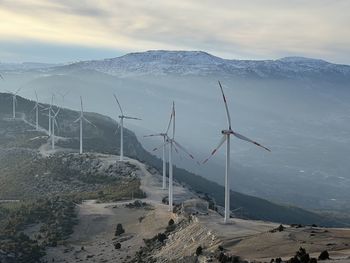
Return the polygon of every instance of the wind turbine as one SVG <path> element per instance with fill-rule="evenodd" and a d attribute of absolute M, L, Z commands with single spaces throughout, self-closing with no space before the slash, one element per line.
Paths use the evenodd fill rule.
<path fill-rule="evenodd" d="M 51 138 L 52 150 L 56 149 L 55 148 L 55 125 L 58 129 L 58 125 L 56 119 L 57 116 L 60 111 L 60 109 L 59 107 L 55 114 L 52 117 L 52 131 Z"/>
<path fill-rule="evenodd" d="M 65 97 L 70 93 L 69 89 L 68 91 L 66 91 L 62 93 L 58 91 L 57 93 L 59 94 L 62 100 L 62 101 L 61 107 L 64 107 Z"/>
<path fill-rule="evenodd" d="M 179 147 L 183 152 L 184 152 L 192 159 L 194 159 L 193 155 L 191 154 L 182 146 L 174 139 L 175 135 L 175 103 L 173 102 L 171 118 L 170 117 L 170 124 L 172 121 L 173 130 L 172 134 L 172 138 L 168 137 L 167 138 L 167 142 L 164 144 L 168 144 L 170 145 L 169 150 L 169 198 L 169 211 L 173 212 L 173 165 L 172 158 L 173 150 L 174 148 L 177 152 Z M 159 148 L 154 148 L 153 151 L 157 150 Z"/>
<path fill-rule="evenodd" d="M 163 178 L 162 189 L 166 189 L 166 159 L 165 155 L 167 142 L 168 138 L 168 134 L 170 127 L 173 114 L 172 112 L 171 115 L 167 129 L 165 133 L 152 134 L 144 136 L 145 137 L 163 137 L 162 151 L 163 171 Z"/>
<path fill-rule="evenodd" d="M 36 131 L 40 130 L 39 129 L 39 107 L 43 107 L 43 106 L 39 104 L 37 93 L 35 90 L 36 102 L 34 108 L 31 110 L 34 111 L 35 109 L 36 113 L 35 112 L 36 116 Z"/>
<path fill-rule="evenodd" d="M 48 107 L 42 110 L 48 110 L 48 122 L 49 120 L 48 127 L 48 135 L 51 136 L 51 130 L 52 126 L 51 119 L 52 119 L 51 114 L 53 111 L 52 106 L 53 108 L 53 104 L 54 96 L 52 93 L 51 101 L 49 107 Z"/>
<path fill-rule="evenodd" d="M 141 119 L 124 115 L 122 108 L 118 100 L 116 95 L 114 94 L 113 94 L 116 101 L 121 112 L 121 115 L 118 116 L 120 119 L 121 132 L 120 145 L 120 161 L 123 161 L 123 129 L 123 123 L 124 119 L 130 119 L 137 120 L 141 120 Z"/>
<path fill-rule="evenodd" d="M 225 180 L 225 208 L 224 223 L 227 223 L 230 217 L 230 186 L 229 182 L 230 162 L 230 136 L 232 135 L 242 140 L 247 141 L 256 145 L 270 152 L 270 149 L 269 149 L 254 141 L 232 130 L 231 125 L 231 119 L 225 95 L 221 84 L 219 80 L 218 82 L 223 97 L 228 123 L 228 129 L 220 131 L 223 135 L 223 136 L 217 147 L 213 150 L 210 156 L 206 159 L 205 159 L 203 163 L 206 163 L 217 151 L 225 142 L 225 140 L 227 145 L 226 150 L 226 157 Z"/>
<path fill-rule="evenodd" d="M 80 122 L 80 149 L 79 151 L 81 155 L 83 152 L 83 121 L 85 121 L 95 127 L 97 127 L 87 119 L 84 116 L 82 97 L 80 95 L 81 108 L 80 117 L 76 120 L 73 122 Z"/>
<path fill-rule="evenodd" d="M 22 88 L 20 88 L 15 91 L 17 92 L 12 92 L 7 90 L 12 96 L 12 100 L 13 106 L 12 104 L 13 108 L 12 106 L 13 110 L 13 119 L 17 118 L 16 117 L 16 111 L 17 97 L 16 99 L 17 95 L 21 89 Z"/>

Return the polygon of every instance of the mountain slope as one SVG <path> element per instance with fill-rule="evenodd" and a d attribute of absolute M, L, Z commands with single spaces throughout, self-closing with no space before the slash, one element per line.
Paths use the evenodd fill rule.
<path fill-rule="evenodd" d="M 347 223 L 327 217 L 301 209 L 293 207 L 278 205 L 259 198 L 249 196 L 231 191 L 232 209 L 240 208 L 244 217 L 255 219 L 262 219 L 272 221 L 287 223 L 293 223 L 312 224 L 340 226 Z M 106 153 L 117 154 L 119 150 L 119 136 L 115 136 L 114 132 L 117 126 L 115 121 L 99 114 L 91 113 L 87 113 L 85 116 L 95 123 L 97 128 L 86 126 L 84 132 L 84 142 L 87 150 Z M 174 174 L 175 179 L 186 184 L 195 191 L 209 194 L 219 205 L 223 205 L 223 196 L 224 188 L 216 183 L 212 182 L 178 167 L 175 167 Z M 60 130 L 59 135 L 69 138 L 58 142 L 60 146 L 78 149 L 78 138 L 77 140 L 78 127 L 73 124 L 73 120 L 77 117 L 79 113 L 68 109 L 62 109 L 58 119 Z M 129 156 L 144 162 L 161 170 L 161 160 L 157 158 L 145 150 L 131 131 L 126 129 L 124 134 L 125 136 L 125 153 Z M 22 116 L 25 112 L 27 120 L 33 120 L 33 114 L 29 114 L 30 110 L 34 105 L 34 102 L 18 97 L 18 116 Z M 0 94 L 0 112 L 2 118 L 10 116 L 8 109 L 11 108 L 11 100 L 9 100 L 9 94 Z M 14 122 L 9 120 L 2 122 L 2 136 L 8 136 L 14 131 L 4 128 L 9 126 L 7 122 Z M 45 128 L 45 115 L 40 115 L 41 123 Z M 17 126 L 22 122 L 19 119 Z M 0 147 L 9 147 L 4 144 Z M 27 133 L 25 128 L 22 133 Z M 11 138 L 17 139 L 16 136 Z M 16 146 L 21 148 L 21 145 Z M 23 144 L 24 147 L 28 147 Z"/>
<path fill-rule="evenodd" d="M 297 78 L 317 76 L 321 78 L 324 73 L 330 73 L 339 78 L 349 79 L 350 73 L 350 67 L 345 65 L 340 65 L 334 64 L 321 60 L 298 57 L 288 57 L 276 60 L 229 60 L 216 57 L 205 52 L 197 51 L 172 51 L 157 50 L 137 53 L 132 53 L 119 57 L 110 59 L 80 62 L 59 68 L 61 70 L 75 69 L 77 68 L 95 70 L 104 73 L 120 76 L 155 75 L 165 75 L 169 74 L 184 75 L 200 75 L 204 76 L 209 74 L 232 75 L 247 77 L 256 77 L 260 78 L 277 77 Z"/>

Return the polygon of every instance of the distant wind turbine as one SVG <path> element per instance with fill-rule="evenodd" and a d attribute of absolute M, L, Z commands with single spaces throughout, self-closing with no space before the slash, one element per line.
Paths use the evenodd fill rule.
<path fill-rule="evenodd" d="M 53 105 L 54 96 L 52 93 L 51 101 L 49 107 L 42 109 L 44 110 L 48 110 L 48 115 L 47 113 L 48 119 L 48 135 L 51 136 L 51 130 L 52 126 L 51 119 L 52 121 L 51 115 L 52 117 L 53 107 L 52 109 Z"/>
<path fill-rule="evenodd" d="M 79 151 L 81 155 L 83 152 L 83 121 L 85 121 L 95 127 L 97 127 L 87 119 L 84 117 L 83 104 L 82 98 L 80 95 L 81 108 L 80 117 L 76 120 L 73 122 L 78 122 L 79 120 L 80 126 L 80 149 Z"/>
<path fill-rule="evenodd" d="M 65 101 L 65 97 L 70 93 L 70 91 L 66 91 L 62 93 L 58 91 L 57 94 L 59 94 L 62 100 L 62 102 L 61 106 L 64 107 L 63 105 Z"/>
<path fill-rule="evenodd" d="M 256 145 L 270 152 L 270 149 L 269 149 L 254 141 L 232 130 L 231 125 L 231 119 L 225 95 L 221 84 L 220 81 L 218 83 L 223 97 L 228 123 L 228 129 L 226 130 L 222 130 L 223 137 L 222 138 L 218 145 L 212 152 L 210 156 L 206 159 L 205 159 L 203 163 L 206 163 L 217 151 L 224 143 L 226 141 L 227 145 L 226 152 L 226 158 L 225 179 L 225 208 L 224 223 L 227 223 L 230 217 L 230 185 L 229 181 L 230 163 L 230 136 L 232 135 L 242 140 L 247 141 Z"/>
<path fill-rule="evenodd" d="M 40 130 L 39 129 L 39 107 L 43 108 L 44 107 L 40 104 L 39 103 L 38 98 L 36 90 L 35 92 L 36 100 L 35 105 L 32 110 L 33 112 L 35 109 L 36 113 L 35 111 L 36 117 L 36 131 Z"/>
<path fill-rule="evenodd" d="M 13 114 L 13 119 L 17 118 L 16 117 L 16 110 L 17 98 L 16 98 L 18 94 L 21 89 L 20 87 L 19 89 L 18 89 L 14 92 L 9 91 L 7 89 L 7 93 L 8 92 L 12 95 L 12 100 L 13 106 L 12 104 L 13 108 L 12 106 Z"/>
<path fill-rule="evenodd" d="M 170 122 L 172 122 L 173 129 L 172 130 L 172 138 L 168 137 L 167 140 L 166 144 L 170 144 L 169 151 L 169 195 L 168 199 L 169 203 L 169 211 L 173 212 L 173 165 L 172 158 L 173 150 L 174 148 L 177 152 L 179 149 L 186 153 L 191 159 L 194 159 L 193 155 L 191 154 L 181 145 L 174 139 L 175 135 L 175 103 L 173 102 L 172 108 L 172 112 L 170 120 Z M 159 150 L 158 149 L 158 148 L 153 149 L 153 151 Z"/>
<path fill-rule="evenodd" d="M 141 119 L 124 115 L 122 108 L 118 100 L 116 95 L 114 94 L 113 94 L 117 104 L 121 112 L 121 115 L 119 115 L 120 121 L 121 130 L 120 147 L 120 161 L 123 161 L 123 155 L 124 157 L 123 148 L 123 123 L 124 119 L 130 119 L 137 120 L 141 120 Z"/>
<path fill-rule="evenodd" d="M 162 189 L 166 189 L 166 159 L 165 155 L 167 142 L 169 137 L 168 138 L 168 134 L 170 127 L 172 119 L 172 114 L 174 113 L 171 113 L 171 115 L 167 129 L 165 133 L 152 134 L 144 136 L 145 137 L 163 137 L 162 151 L 163 171 L 163 176 Z"/>
<path fill-rule="evenodd" d="M 56 119 L 57 116 L 60 111 L 60 109 L 59 107 L 55 114 L 52 117 L 52 131 L 51 138 L 52 150 L 56 149 L 55 148 L 55 125 L 58 129 L 58 125 Z"/>

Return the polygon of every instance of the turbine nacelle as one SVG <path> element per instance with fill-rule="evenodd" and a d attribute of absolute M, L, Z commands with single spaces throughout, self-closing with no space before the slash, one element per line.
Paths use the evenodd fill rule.
<path fill-rule="evenodd" d="M 222 130 L 221 133 L 225 135 L 232 134 L 234 134 L 233 130 Z"/>

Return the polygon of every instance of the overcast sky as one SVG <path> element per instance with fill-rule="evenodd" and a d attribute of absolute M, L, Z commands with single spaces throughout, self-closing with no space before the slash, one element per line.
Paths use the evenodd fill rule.
<path fill-rule="evenodd" d="M 19 61 L 61 62 L 114 57 L 130 52 L 158 49 L 185 50 L 202 50 L 226 58 L 251 59 L 272 59 L 288 56 L 303 56 L 320 58 L 339 63 L 350 64 L 350 0 L 212 0 L 144 0 L 140 1 L 100 0 L 0 0 L 0 62 Z"/>

